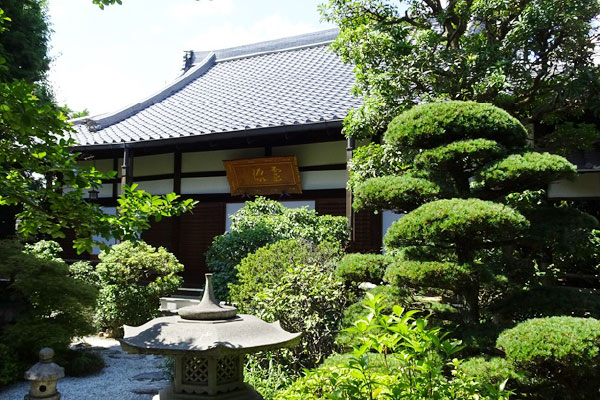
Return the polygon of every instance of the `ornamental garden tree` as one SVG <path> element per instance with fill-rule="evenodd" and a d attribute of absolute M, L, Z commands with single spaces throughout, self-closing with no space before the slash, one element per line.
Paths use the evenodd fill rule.
<path fill-rule="evenodd" d="M 532 151 L 528 145 L 527 131 L 519 121 L 501 109 L 489 104 L 458 101 L 447 101 L 416 106 L 393 119 L 383 137 L 383 144 L 360 151 L 354 161 L 351 183 L 354 196 L 354 208 L 358 210 L 365 208 L 386 209 L 407 214 L 392 225 L 383 239 L 390 256 L 383 280 L 395 285 L 422 288 L 435 288 L 450 292 L 461 301 L 465 320 L 479 322 L 482 299 L 517 291 L 532 284 L 544 260 L 544 251 L 551 251 L 559 240 L 551 241 L 548 231 L 557 228 L 544 222 L 568 213 L 578 218 L 571 218 L 570 227 L 586 229 L 598 224 L 594 218 L 570 208 L 553 206 L 544 201 L 544 190 L 551 181 L 574 177 L 577 169 L 562 156 Z M 545 247 L 535 247 L 543 241 Z"/>

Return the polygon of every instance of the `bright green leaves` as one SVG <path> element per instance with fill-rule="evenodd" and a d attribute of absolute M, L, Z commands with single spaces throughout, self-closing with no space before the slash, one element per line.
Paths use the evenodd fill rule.
<path fill-rule="evenodd" d="M 449 199 L 428 203 L 411 212 L 393 224 L 384 238 L 387 247 L 417 246 L 427 246 L 434 245 L 444 247 L 452 247 L 460 244 L 470 251 L 490 245 L 498 246 L 498 243 L 515 241 L 529 225 L 527 219 L 512 208 L 497 203 L 474 199 Z"/>
<path fill-rule="evenodd" d="M 438 170 L 452 172 L 461 172 L 469 173 L 494 160 L 499 158 L 505 153 L 505 149 L 496 142 L 492 140 L 484 139 L 473 139 L 452 142 L 446 145 L 424 151 L 415 157 L 414 164 L 417 169 Z"/>
<path fill-rule="evenodd" d="M 473 273 L 469 266 L 450 262 L 424 262 L 400 260 L 391 264 L 385 272 L 385 281 L 393 285 L 401 287 L 431 287 L 449 289 L 454 289 L 468 284 Z"/>
<path fill-rule="evenodd" d="M 389 125 L 384 137 L 385 143 L 398 151 L 416 149 L 429 149 L 458 140 L 483 138 L 495 141 L 508 148 L 525 145 L 527 137 L 527 132 L 521 123 L 505 111 L 489 104 L 459 101 L 442 102 L 422 104 L 414 107 L 396 117 Z"/>
<path fill-rule="evenodd" d="M 100 9 L 104 9 L 106 7 L 105 6 L 117 4 L 122 5 L 122 0 L 92 0 L 93 4 L 97 4 Z"/>
<path fill-rule="evenodd" d="M 376 178 L 371 178 L 358 185 L 354 191 L 354 198 L 353 207 L 357 210 L 369 207 L 379 209 L 394 210 L 402 212 L 409 211 L 424 203 L 438 199 L 441 191 L 440 187 L 435 183 L 423 178 L 415 177 L 413 174 L 408 173 L 398 176 L 387 176 Z"/>
<path fill-rule="evenodd" d="M 561 179 L 571 179 L 575 177 L 576 171 L 575 166 L 561 156 L 545 153 L 529 152 L 522 154 L 513 154 L 489 166 L 477 174 L 476 179 L 477 183 L 475 186 L 477 190 L 483 190 L 489 192 L 491 196 L 498 195 L 507 194 L 511 192 L 518 192 L 528 189 L 545 189 L 550 182 Z"/>

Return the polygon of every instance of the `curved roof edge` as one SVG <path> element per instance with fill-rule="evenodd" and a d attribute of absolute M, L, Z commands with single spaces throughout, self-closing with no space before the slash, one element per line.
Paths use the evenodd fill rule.
<path fill-rule="evenodd" d="M 214 52 L 207 52 L 205 56 L 200 63 L 192 68 L 173 82 L 158 92 L 139 102 L 112 113 L 100 115 L 95 117 L 84 117 L 71 120 L 74 125 L 87 124 L 90 131 L 96 131 L 107 127 L 117 123 L 156 103 L 160 102 L 175 93 L 206 72 L 215 64 L 216 58 Z"/>
<path fill-rule="evenodd" d="M 239 46 L 212 51 L 215 55 L 218 61 L 220 60 L 255 55 L 258 53 L 267 53 L 294 48 L 320 44 L 333 41 L 339 34 L 339 28 L 334 28 L 326 30 L 298 35 L 272 40 Z M 192 51 L 192 65 L 196 66 L 197 60 L 201 62 L 210 51 Z"/>

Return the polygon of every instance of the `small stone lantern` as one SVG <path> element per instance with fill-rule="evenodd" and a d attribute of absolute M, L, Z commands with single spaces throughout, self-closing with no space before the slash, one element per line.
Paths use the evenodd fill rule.
<path fill-rule="evenodd" d="M 64 369 L 53 362 L 54 352 L 51 348 L 43 348 L 39 353 L 39 357 L 40 361 L 30 368 L 24 375 L 25 379 L 30 381 L 30 392 L 23 398 L 26 400 L 60 400 L 61 395 L 57 390 L 57 381 L 64 376 Z"/>
<path fill-rule="evenodd" d="M 157 318 L 139 327 L 124 326 L 125 336 L 120 341 L 123 349 L 129 353 L 171 355 L 175 357 L 175 366 L 174 381 L 172 385 L 162 390 L 155 399 L 164 400 L 257 400 L 262 398 L 251 386 L 244 382 L 243 371 L 245 354 L 298 344 L 301 333 L 289 333 L 282 329 L 278 322 L 267 323 L 252 315 L 237 314 L 237 308 L 218 304 L 213 293 L 211 274 L 206 274 L 206 283 L 203 298 L 199 305 L 181 308 L 178 316 L 173 316 Z"/>

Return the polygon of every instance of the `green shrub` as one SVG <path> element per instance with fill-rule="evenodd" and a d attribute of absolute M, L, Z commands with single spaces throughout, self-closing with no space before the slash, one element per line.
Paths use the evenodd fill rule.
<path fill-rule="evenodd" d="M 101 252 L 99 256 L 100 262 L 95 269 L 101 284 L 95 316 L 97 325 L 106 328 L 115 333 L 119 333 L 122 325 L 140 325 L 159 315 L 159 298 L 174 292 L 181 285 L 182 279 L 177 274 L 183 270 L 183 265 L 179 263 L 175 256 L 162 247 L 157 249 L 143 242 L 125 242 L 112 246 L 108 252 Z"/>
<path fill-rule="evenodd" d="M 16 381 L 20 377 L 21 367 L 17 355 L 13 349 L 1 343 L 0 344 L 0 387 L 8 385 Z"/>
<path fill-rule="evenodd" d="M 358 210 L 369 208 L 373 208 L 381 210 L 394 210 L 398 212 L 407 212 L 429 201 L 437 200 L 440 196 L 440 187 L 435 183 L 429 180 L 418 177 L 410 173 L 405 173 L 398 176 L 389 176 L 370 178 L 355 185 L 354 192 L 353 209 Z"/>
<path fill-rule="evenodd" d="M 525 146 L 527 138 L 527 132 L 521 123 L 505 111 L 490 104 L 460 101 L 446 101 L 419 105 L 414 107 L 398 116 L 389 124 L 388 129 L 384 137 L 385 143 L 400 149 L 405 148 L 432 148 L 451 141 L 480 138 L 493 140 L 507 147 Z"/>
<path fill-rule="evenodd" d="M 399 260 L 390 264 L 385 273 L 384 280 L 388 283 L 398 286 L 419 287 L 434 287 L 446 289 L 454 289 L 459 288 L 469 282 L 472 272 L 468 265 L 462 265 L 450 262 L 429 262 L 407 261 Z"/>
<path fill-rule="evenodd" d="M 514 369 L 511 363 L 505 359 L 500 357 L 493 357 L 489 359 L 480 356 L 478 357 L 470 358 L 458 366 L 458 370 L 462 372 L 466 376 L 486 385 L 498 386 L 508 379 L 509 379 L 509 387 L 513 387 L 522 377 L 514 371 Z"/>
<path fill-rule="evenodd" d="M 447 338 L 448 334 L 435 327 L 429 328 L 427 319 L 414 317 L 415 311 L 407 311 L 399 306 L 394 306 L 391 314 L 383 314 L 384 302 L 381 297 L 369 295 L 363 304 L 370 310 L 367 318 L 356 321 L 349 330 L 361 337 L 361 343 L 356 347 L 351 356 L 337 356 L 316 370 L 309 371 L 301 378 L 280 394 L 279 399 L 292 400 L 329 398 L 355 400 L 392 399 L 420 400 L 425 399 L 469 399 L 492 400 L 508 399 L 508 394 L 501 385 L 488 385 L 468 377 L 458 369 L 461 361 L 454 357 L 461 349 L 460 344 Z"/>
<path fill-rule="evenodd" d="M 388 151 L 389 149 L 374 142 L 372 142 L 366 145 L 357 147 L 353 152 L 352 158 L 348 163 L 349 178 L 347 184 L 349 190 L 353 191 L 357 184 L 371 178 L 383 176 L 400 174 L 406 169 L 402 160 L 398 155 Z"/>
<path fill-rule="evenodd" d="M 519 213 L 513 209 L 504 205 L 493 202 L 473 199 L 454 199 L 440 200 L 425 204 L 392 224 L 384 238 L 386 246 L 390 247 L 441 244 L 453 244 L 457 243 L 467 244 L 471 247 L 481 246 L 488 242 L 511 240 L 520 235 L 529 225 L 528 221 Z"/>
<path fill-rule="evenodd" d="M 229 285 L 231 301 L 238 303 L 238 309 L 242 312 L 255 308 L 255 295 L 268 285 L 277 283 L 290 267 L 300 264 L 315 264 L 322 265 L 327 270 L 333 269 L 333 265 L 341 255 L 341 249 L 337 246 L 326 242 L 316 245 L 309 242 L 292 239 L 285 239 L 265 246 L 250 254 L 235 267 L 237 274 L 237 283 Z"/>
<path fill-rule="evenodd" d="M 42 240 L 32 244 L 25 244 L 23 251 L 24 253 L 34 255 L 39 258 L 50 261 L 56 261 L 60 262 L 64 261 L 59 257 L 63 250 L 61 246 L 57 242 L 53 241 L 46 240 Z"/>
<path fill-rule="evenodd" d="M 526 321 L 527 319 L 556 316 L 589 317 L 600 319 L 600 295 L 589 293 L 583 289 L 564 287 L 541 287 L 517 292 L 493 304 L 490 310 L 498 318 L 506 323 Z"/>
<path fill-rule="evenodd" d="M 221 299 L 228 299 L 228 284 L 237 282 L 237 274 L 235 268 L 246 256 L 267 244 L 276 242 L 283 239 L 299 239 L 315 244 L 327 242 L 344 247 L 348 237 L 346 218 L 326 215 L 319 216 L 316 212 L 305 207 L 294 209 L 289 209 L 276 201 L 268 200 L 262 197 L 257 197 L 255 201 L 249 202 L 231 217 L 231 230 L 220 236 L 216 237 L 206 254 L 206 260 L 210 271 L 214 273 L 214 286 L 217 297 Z"/>
<path fill-rule="evenodd" d="M 21 245 L 13 241 L 0 241 L 0 276 L 9 276 L 14 281 L 1 293 L 4 298 L 23 305 L 23 309 L 15 322 L 6 326 L 2 334 L 2 342 L 10 347 L 16 352 L 23 367 L 27 367 L 38 361 L 38 351 L 44 347 L 51 347 L 59 354 L 64 353 L 68 348 L 73 338 L 90 334 L 94 332 L 90 319 L 90 315 L 97 296 L 95 288 L 69 276 L 68 266 L 62 260 L 57 261 L 52 257 L 25 254 Z"/>
<path fill-rule="evenodd" d="M 244 370 L 244 381 L 251 385 L 257 392 L 261 394 L 264 400 L 274 400 L 278 394 L 293 382 L 293 376 L 285 366 L 276 362 L 271 353 L 259 353 L 248 357 Z"/>
<path fill-rule="evenodd" d="M 70 376 L 79 377 L 92 375 L 100 372 L 105 366 L 104 358 L 99 354 L 89 350 L 75 349 L 69 349 L 68 351 L 56 357 L 55 358 L 55 362 L 65 368 L 65 375 Z"/>
<path fill-rule="evenodd" d="M 368 282 L 377 284 L 382 282 L 385 271 L 391 260 L 389 256 L 377 254 L 348 254 L 337 263 L 336 274 L 348 284 L 355 283 Z"/>
<path fill-rule="evenodd" d="M 487 163 L 491 160 L 498 158 L 504 155 L 506 150 L 494 140 L 480 139 L 474 139 L 472 140 L 462 140 L 453 142 L 446 145 L 423 151 L 415 157 L 414 164 L 417 169 L 437 170 L 436 169 L 454 172 L 466 170 L 469 171 L 479 168 Z"/>
<path fill-rule="evenodd" d="M 505 352 L 507 360 L 511 362 L 517 371 L 522 371 L 532 380 L 533 384 L 552 389 L 545 392 L 556 393 L 556 399 L 597 399 L 600 391 L 600 321 L 592 318 L 558 317 L 549 317 L 528 320 L 511 329 L 504 331 L 497 340 L 497 346 Z"/>
<path fill-rule="evenodd" d="M 280 321 L 282 328 L 290 332 L 302 332 L 302 339 L 299 345 L 289 350 L 282 359 L 277 360 L 281 363 L 289 363 L 292 369 L 298 371 L 302 368 L 313 367 L 336 349 L 335 342 L 335 337 L 340 328 L 342 314 L 350 300 L 343 283 L 335 277 L 333 271 L 329 271 L 318 265 L 294 265 L 289 267 L 279 281 L 268 285 L 256 295 L 255 309 L 250 312 L 269 322 Z"/>
<path fill-rule="evenodd" d="M 82 281 L 93 286 L 100 287 L 100 278 L 96 271 L 96 267 L 87 261 L 77 261 L 69 266 L 69 275 L 75 279 Z"/>

